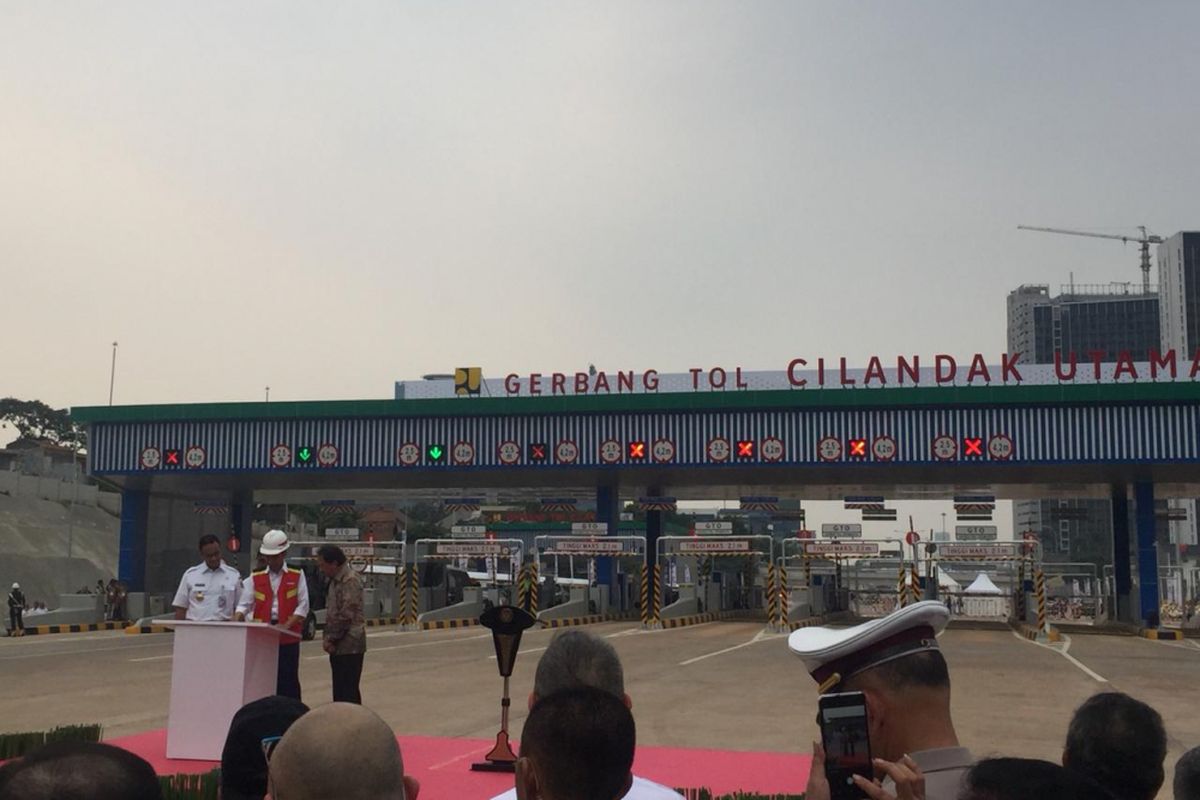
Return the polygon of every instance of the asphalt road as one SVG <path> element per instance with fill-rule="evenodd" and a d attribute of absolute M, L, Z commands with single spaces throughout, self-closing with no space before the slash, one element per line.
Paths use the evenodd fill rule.
<path fill-rule="evenodd" d="M 1078 635 L 1058 646 L 1042 646 L 999 630 L 950 630 L 940 639 L 952 670 L 954 717 L 961 741 L 979 755 L 1014 755 L 1058 760 L 1072 710 L 1084 699 L 1097 691 L 1121 690 L 1147 702 L 1163 713 L 1170 738 L 1168 769 L 1182 752 L 1200 742 L 1200 685 L 1193 677 L 1200 668 L 1200 643 L 1152 641 L 1129 637 Z M 633 699 L 640 744 L 804 752 L 815 735 L 816 689 L 780 635 L 765 633 L 757 623 L 712 623 L 666 631 L 642 632 L 632 622 L 611 622 L 587 628 L 615 644 L 625 666 L 627 690 Z M 165 727 L 170 683 L 172 634 L 129 636 L 117 632 L 0 639 L 0 702 L 4 731 L 34 730 L 67 723 L 103 723 L 108 737 Z M 479 627 L 448 631 L 408 632 L 386 629 L 371 632 L 362 685 L 364 701 L 402 734 L 490 738 L 498 728 L 500 683 L 489 633 Z M 513 679 L 512 733 L 518 739 L 537 658 L 555 633 L 549 630 L 526 631 Z M 301 681 L 310 706 L 330 699 L 329 663 L 317 642 L 302 644 Z"/>

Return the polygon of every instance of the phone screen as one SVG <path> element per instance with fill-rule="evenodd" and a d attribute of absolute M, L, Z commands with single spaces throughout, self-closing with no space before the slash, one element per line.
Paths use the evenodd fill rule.
<path fill-rule="evenodd" d="M 820 699 L 820 715 L 823 745 L 826 757 L 826 772 L 834 800 L 863 797 L 861 793 L 849 777 L 855 774 L 870 778 L 873 773 L 865 700 L 861 693 L 846 693 L 838 695 L 826 695 Z"/>

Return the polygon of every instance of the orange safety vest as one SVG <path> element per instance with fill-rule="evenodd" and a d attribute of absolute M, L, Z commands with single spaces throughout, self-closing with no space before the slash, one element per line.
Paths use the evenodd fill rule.
<path fill-rule="evenodd" d="M 278 619 L 281 623 L 293 615 L 299 603 L 299 582 L 302 578 L 301 573 L 284 566 L 279 589 L 280 593 L 278 604 Z M 252 618 L 259 621 L 270 622 L 273 602 L 273 595 L 268 570 L 252 572 L 255 603 Z M 301 633 L 303 622 L 290 627 L 297 633 Z"/>

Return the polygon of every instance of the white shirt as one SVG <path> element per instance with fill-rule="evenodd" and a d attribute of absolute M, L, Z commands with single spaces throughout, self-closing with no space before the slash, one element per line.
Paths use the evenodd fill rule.
<path fill-rule="evenodd" d="M 185 571 L 172 604 L 178 608 L 187 608 L 186 619 L 201 621 L 223 621 L 232 619 L 240 596 L 241 578 L 237 570 L 222 561 L 215 570 L 209 569 L 204 562 Z"/>
<path fill-rule="evenodd" d="M 682 795 L 667 787 L 639 777 L 635 775 L 630 789 L 621 800 L 686 800 Z M 516 790 L 514 788 L 491 799 L 493 800 L 516 800 Z"/>
<path fill-rule="evenodd" d="M 298 570 L 291 569 L 285 565 L 278 573 L 267 570 L 272 593 L 272 599 L 271 618 L 281 624 L 286 621 L 278 618 L 279 600 L 279 591 L 284 569 L 299 573 L 297 604 L 295 615 L 306 618 L 309 610 L 309 597 L 306 575 Z M 236 610 L 240 612 L 249 620 L 252 616 L 255 602 L 253 580 L 253 573 L 242 582 L 241 598 Z"/>

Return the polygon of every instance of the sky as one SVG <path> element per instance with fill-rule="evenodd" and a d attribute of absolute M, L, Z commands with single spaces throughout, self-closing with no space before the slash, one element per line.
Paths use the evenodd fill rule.
<path fill-rule="evenodd" d="M 118 341 L 114 394 L 117 404 L 258 400 L 269 384 L 271 400 L 391 397 L 395 380 L 479 364 L 487 375 L 599 369 L 784 368 L 791 358 L 985 352 L 1005 350 L 1005 294 L 1022 283 L 1139 281 L 1137 248 L 1110 241 L 1017 231 L 1018 223 L 1130 234 L 1139 223 L 1162 235 L 1200 227 L 1196 205 L 1200 6 L 1192 2 L 621 2 L 253 3 L 22 3 L 0 0 L 0 299 L 6 331 L 0 354 L 0 393 L 66 406 L 107 403 L 113 342 Z"/>

